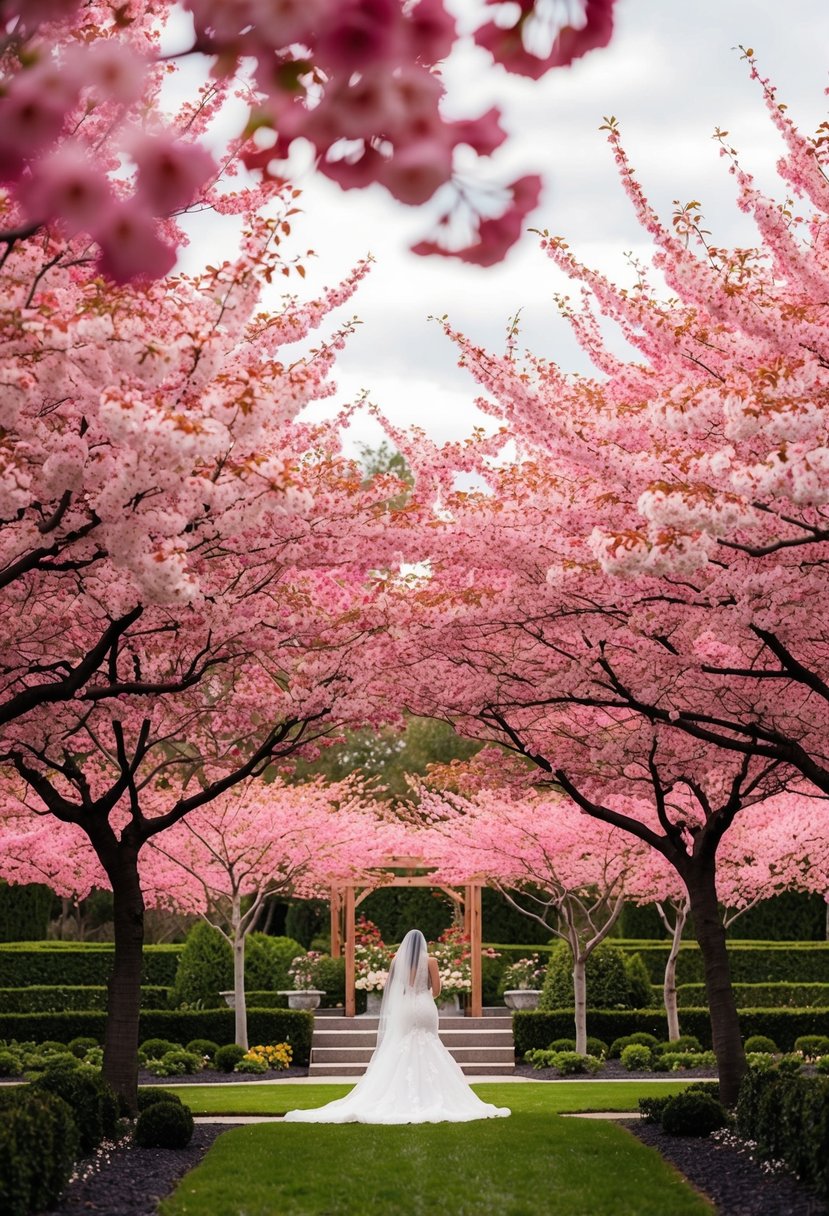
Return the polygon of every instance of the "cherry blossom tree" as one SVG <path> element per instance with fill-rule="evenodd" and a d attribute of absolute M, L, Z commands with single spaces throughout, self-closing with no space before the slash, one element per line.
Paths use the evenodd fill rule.
<path fill-rule="evenodd" d="M 248 1049 L 244 969 L 246 937 L 256 926 L 265 900 L 275 895 L 303 898 L 328 897 L 332 881 L 354 880 L 383 852 L 381 824 L 359 783 L 353 780 L 329 786 L 319 780 L 298 785 L 278 781 L 237 786 L 207 808 L 192 813 L 161 836 L 154 838 L 142 855 L 142 877 L 148 902 L 200 915 L 221 932 L 233 949 L 236 1043 Z"/>
<path fill-rule="evenodd" d="M 471 30 L 462 33 L 441 0 L 198 0 L 129 0 L 116 6 L 103 0 L 4 0 L 0 5 L 2 96 L 0 100 L 0 182 L 6 187 L 4 241 L 8 249 L 44 224 L 57 224 L 83 247 L 95 242 L 102 270 L 117 281 L 164 275 L 172 266 L 181 234 L 167 219 L 191 203 L 212 197 L 220 170 L 240 159 L 246 173 L 265 183 L 285 175 L 292 146 L 299 139 L 311 146 L 318 170 L 346 190 L 378 183 L 405 205 L 420 205 L 442 190 L 448 201 L 433 238 L 416 244 L 415 252 L 447 254 L 485 265 L 500 260 L 520 234 L 525 216 L 537 205 L 541 179 L 529 174 L 503 187 L 475 184 L 458 151 L 485 161 L 508 139 L 497 108 L 471 117 L 447 118 L 440 108 L 446 90 L 439 67 L 458 43 L 471 41 L 509 71 L 535 79 L 610 41 L 615 0 L 526 0 L 518 5 L 480 3 Z M 203 83 L 177 116 L 165 113 L 163 86 L 189 60 L 202 68 Z M 227 146 L 208 124 L 225 108 L 235 133 Z"/>
<path fill-rule="evenodd" d="M 572 959 L 576 1051 L 587 1053 L 587 1011 L 586 968 L 592 952 L 607 938 L 619 918 L 625 901 L 652 889 L 652 870 L 665 871 L 664 861 L 631 835 L 588 818 L 567 799 L 544 790 L 529 792 L 503 783 L 503 771 L 496 787 L 480 785 L 482 775 L 490 765 L 488 755 L 481 752 L 462 775 L 463 765 L 446 766 L 455 789 L 421 788 L 417 817 L 428 826 L 420 851 L 438 866 L 443 881 L 461 883 L 480 878 L 501 892 L 516 910 L 538 922 L 567 945 Z M 491 749 L 492 759 L 503 768 L 504 757 Z M 431 786 L 438 778 L 438 769 L 430 774 Z M 459 779 L 466 793 L 456 792 Z"/>
<path fill-rule="evenodd" d="M 33 235 L 13 245 L 2 268 L 0 431 L 0 720 L 4 726 L 0 762 L 25 783 L 24 804 L 84 829 L 113 888 L 116 943 L 105 1048 L 105 1074 L 129 1101 L 134 1099 L 143 906 L 137 858 L 146 841 L 233 787 L 344 726 L 366 725 L 379 715 L 364 698 L 367 669 L 359 650 L 376 625 L 374 606 L 384 587 L 375 572 L 395 565 L 385 521 L 399 482 L 390 475 L 365 484 L 358 468 L 340 454 L 336 424 L 309 427 L 299 416 L 306 403 L 331 393 L 330 369 L 351 325 L 346 321 L 313 351 L 290 360 L 282 349 L 306 338 L 349 298 L 368 268 L 362 264 L 346 282 L 302 306 L 289 296 L 277 313 L 261 311 L 261 289 L 287 265 L 281 249 L 294 192 L 271 186 L 268 216 L 250 215 L 239 257 L 197 275 L 139 287 L 112 288 L 58 236 Z"/>
<path fill-rule="evenodd" d="M 480 404 L 506 429 L 485 440 L 436 453 L 423 440 L 396 438 L 416 476 L 422 500 L 431 493 L 440 508 L 418 558 L 427 564 L 408 590 L 411 617 L 423 630 L 398 648 L 394 679 L 410 710 L 452 718 L 463 733 L 497 740 L 525 756 L 588 815 L 638 836 L 671 862 L 688 893 L 705 969 L 714 1045 L 725 1099 L 734 1098 L 744 1063 L 717 888 L 717 849 L 739 815 L 788 789 L 829 791 L 823 743 L 829 712 L 826 678 L 825 475 L 827 192 L 825 132 L 810 140 L 798 133 L 767 81 L 760 81 L 770 115 L 785 143 L 779 167 L 787 193 L 779 204 L 761 194 L 721 132 L 722 150 L 743 209 L 760 229 L 757 248 L 724 249 L 706 232 L 698 203 L 679 208 L 668 226 L 654 214 L 625 156 L 615 119 L 605 124 L 625 189 L 655 250 L 654 269 L 635 265 L 633 286 L 619 287 L 579 262 L 564 240 L 544 233 L 541 244 L 580 292 L 560 307 L 595 366 L 594 375 L 569 376 L 547 360 L 519 353 L 514 329 L 503 356 L 491 354 L 450 329 L 462 359 L 485 393 Z M 472 469 L 481 488 L 457 492 L 452 478 Z M 626 340 L 631 354 L 621 356 L 612 327 Z M 506 437 L 516 444 L 514 460 L 503 451 Z M 647 819 L 627 808 L 645 803 Z"/>

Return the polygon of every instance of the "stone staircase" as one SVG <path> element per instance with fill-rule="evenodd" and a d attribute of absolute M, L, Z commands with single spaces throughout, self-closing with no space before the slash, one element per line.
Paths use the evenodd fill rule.
<path fill-rule="evenodd" d="M 501 1008 L 485 1009 L 483 1017 L 440 1016 L 439 1036 L 466 1075 L 485 1076 L 503 1076 L 514 1072 L 514 1049 L 511 1017 Z M 378 1018 L 363 1015 L 352 1018 L 343 1017 L 339 1010 L 316 1010 L 310 1066 L 310 1076 L 353 1077 L 363 1073 L 375 1048 Z"/>

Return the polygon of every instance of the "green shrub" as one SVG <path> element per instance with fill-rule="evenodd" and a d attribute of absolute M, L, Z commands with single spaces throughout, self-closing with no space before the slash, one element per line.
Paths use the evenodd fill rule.
<path fill-rule="evenodd" d="M 0 1077 L 5 1078 L 20 1076 L 23 1071 L 23 1065 L 22 1058 L 18 1053 L 8 1050 L 0 1050 Z"/>
<path fill-rule="evenodd" d="M 141 1011 L 139 1033 L 143 1039 L 154 1037 L 169 1039 L 175 1044 L 185 1043 L 196 1037 L 211 1039 L 219 1043 L 230 1043 L 234 1037 L 234 1011 L 225 1007 L 217 1010 L 181 1010 Z M 70 1012 L 66 1013 L 20 1015 L 16 1014 L 0 1015 L 0 1039 L 41 1038 L 56 1037 L 66 1044 L 78 1035 L 96 1037 L 102 1042 L 105 1026 L 105 1014 L 96 1012 Z M 281 1009 L 266 1010 L 250 1008 L 248 1012 L 248 1028 L 251 1042 L 290 1042 L 296 1065 L 303 1066 L 309 1062 L 313 1020 L 311 1012 Z"/>
<path fill-rule="evenodd" d="M 728 950 L 732 980 L 737 985 L 746 984 L 793 983 L 797 984 L 818 983 L 825 984 L 829 968 L 829 942 L 746 942 L 737 940 L 729 943 Z M 622 949 L 640 954 L 653 983 L 661 985 L 670 947 L 668 942 L 635 941 L 615 943 Z M 677 960 L 677 982 L 680 987 L 690 984 L 701 984 L 705 981 L 702 960 L 697 943 L 693 941 L 684 941 Z M 695 1000 L 695 1005 L 702 1005 L 702 1000 Z"/>
<path fill-rule="evenodd" d="M 151 1088 L 140 1088 L 138 1092 L 137 1105 L 137 1110 L 140 1113 L 152 1105 L 159 1102 L 171 1102 L 181 1104 L 181 1098 L 174 1092 L 160 1088 L 149 1087 Z"/>
<path fill-rule="evenodd" d="M 819 1074 L 824 1074 L 829 1075 L 829 1056 L 822 1056 L 816 1063 L 816 1068 Z"/>
<path fill-rule="evenodd" d="M 644 1045 L 654 1051 L 658 1049 L 660 1045 L 656 1036 L 645 1032 L 636 1032 L 615 1039 L 611 1045 L 609 1051 L 609 1058 L 620 1058 L 621 1054 L 625 1047 L 632 1044 Z"/>
<path fill-rule="evenodd" d="M 136 1122 L 134 1132 L 134 1139 L 139 1146 L 145 1148 L 157 1148 L 180 1149 L 188 1145 L 192 1137 L 194 1127 L 193 1118 L 189 1108 L 180 1103 L 161 1101 L 152 1104 L 140 1113 Z"/>
<path fill-rule="evenodd" d="M 664 1107 L 661 1116 L 661 1125 L 663 1130 L 670 1135 L 677 1135 L 703 1137 L 708 1136 L 711 1132 L 727 1125 L 728 1115 L 721 1103 L 709 1094 L 696 1090 L 690 1089 L 671 1098 Z"/>
<path fill-rule="evenodd" d="M 206 1057 L 212 1061 L 219 1048 L 217 1043 L 208 1039 L 194 1039 L 186 1044 L 186 1051 L 201 1057 Z"/>
<path fill-rule="evenodd" d="M 90 1152 L 106 1137 L 115 1135 L 119 1113 L 116 1096 L 99 1075 L 82 1066 L 73 1070 L 60 1069 L 47 1072 L 32 1084 L 32 1089 L 52 1093 L 63 1099 L 71 1109 L 79 1132 L 81 1149 L 85 1154 Z"/>
<path fill-rule="evenodd" d="M 251 1057 L 238 1060 L 233 1069 L 233 1073 L 252 1074 L 259 1074 L 268 1072 L 268 1065 L 264 1059 Z"/>
<path fill-rule="evenodd" d="M 782 1073 L 795 1074 L 801 1071 L 803 1066 L 803 1057 L 798 1053 L 786 1053 L 779 1058 L 776 1063 L 777 1070 Z"/>
<path fill-rule="evenodd" d="M 772 1069 L 775 1063 L 775 1057 L 772 1053 L 756 1052 L 746 1052 L 746 1060 L 749 1068 L 766 1071 Z M 763 1036 L 756 1036 L 760 1038 Z"/>
<path fill-rule="evenodd" d="M 823 1035 L 803 1035 L 796 1039 L 794 1045 L 794 1051 L 800 1053 L 805 1059 L 813 1061 L 823 1056 L 829 1055 L 829 1036 Z"/>
<path fill-rule="evenodd" d="M 548 1050 L 552 1052 L 571 1051 L 575 1051 L 576 1047 L 576 1042 L 574 1038 L 561 1038 L 555 1040 L 549 1044 Z"/>
<path fill-rule="evenodd" d="M 622 1050 L 620 1059 L 623 1067 L 629 1071 L 639 1071 L 650 1070 L 652 1064 L 653 1054 L 651 1049 L 643 1044 L 631 1043 Z"/>
<path fill-rule="evenodd" d="M 150 1059 L 147 1064 L 147 1069 L 153 1076 L 164 1077 L 195 1074 L 202 1069 L 202 1056 L 178 1048 L 167 1052 L 159 1059 Z"/>
<path fill-rule="evenodd" d="M 759 1035 L 752 1035 L 745 1040 L 744 1049 L 746 1053 L 759 1053 L 776 1054 L 778 1050 L 777 1046 L 773 1040 L 767 1036 Z"/>
<path fill-rule="evenodd" d="M 662 1114 L 667 1104 L 671 1099 L 672 1095 L 664 1095 L 644 1098 L 640 1098 L 638 1102 L 638 1107 L 640 1116 L 645 1122 L 652 1123 L 661 1123 Z"/>
<path fill-rule="evenodd" d="M 46 938 L 54 897 L 52 890 L 44 884 L 10 884 L 0 881 L 0 942 L 16 942 L 26 937 L 30 940 Z"/>
<path fill-rule="evenodd" d="M 147 1060 L 158 1060 L 168 1053 L 181 1050 L 181 1044 L 166 1039 L 156 1038 L 151 1038 L 143 1041 L 140 1045 L 139 1050 Z"/>
<path fill-rule="evenodd" d="M 254 1007 L 265 1009 L 288 1008 L 288 997 L 276 992 L 261 990 L 248 990 L 246 993 L 246 1005 L 250 1008 Z"/>
<path fill-rule="evenodd" d="M 607 1044 L 602 1040 L 594 1036 L 587 1036 L 586 1047 L 588 1055 L 598 1058 L 607 1058 L 609 1050 Z"/>
<path fill-rule="evenodd" d="M 274 992 L 291 987 L 288 981 L 288 968 L 292 959 L 305 952 L 303 946 L 293 938 L 281 936 L 272 936 L 262 933 L 252 933 L 247 937 L 245 953 L 245 984 L 248 989 Z"/>
<path fill-rule="evenodd" d="M 632 954 L 622 953 L 622 958 L 625 969 L 628 984 L 627 1003 L 630 1007 L 645 1009 L 650 1007 L 653 1001 L 652 987 L 649 973 L 641 956 L 638 952 Z"/>
<path fill-rule="evenodd" d="M 591 952 L 586 965 L 587 1000 L 591 1008 L 628 1008 L 632 1006 L 630 986 L 623 953 L 615 947 L 605 943 L 599 946 Z M 572 971 L 573 966 L 571 953 L 568 947 L 562 943 L 551 954 L 539 1002 L 539 1009 L 573 1008 L 574 1001 Z"/>
<path fill-rule="evenodd" d="M 78 1036 L 67 1044 L 69 1051 L 79 1059 L 83 1059 L 89 1050 L 96 1048 L 100 1045 L 97 1040 L 89 1036 Z"/>
<path fill-rule="evenodd" d="M 219 1048 L 214 1057 L 214 1065 L 217 1070 L 223 1072 L 232 1072 L 238 1062 L 242 1059 L 245 1054 L 245 1049 L 235 1043 Z"/>
<path fill-rule="evenodd" d="M 554 1068 L 563 1076 L 584 1074 L 597 1072 L 601 1067 L 601 1061 L 593 1056 L 583 1056 L 574 1051 L 557 1051 L 549 1049 L 536 1049 L 527 1053 L 526 1060 L 537 1070 L 544 1068 Z"/>
<path fill-rule="evenodd" d="M 218 930 L 204 921 L 199 921 L 191 928 L 181 952 L 170 1002 L 177 1006 L 184 1003 L 190 1006 L 200 1005 L 205 1008 L 219 1007 L 225 1002 L 219 993 L 233 987 L 233 955 L 231 945 Z"/>
<path fill-rule="evenodd" d="M 687 1052 L 664 1052 L 655 1057 L 653 1061 L 653 1067 L 655 1071 L 677 1071 L 695 1068 L 716 1068 L 716 1059 L 712 1051 Z"/>
<path fill-rule="evenodd" d="M 681 1035 L 675 1040 L 673 1040 L 659 1044 L 656 1050 L 660 1053 L 691 1052 L 701 1052 L 703 1049 L 699 1040 L 695 1035 Z"/>
<path fill-rule="evenodd" d="M 27 1216 L 53 1207 L 68 1180 L 80 1149 L 78 1128 L 69 1105 L 57 1095 L 26 1087 L 4 1096 L 0 1124 L 0 1210 L 7 1216 Z"/>

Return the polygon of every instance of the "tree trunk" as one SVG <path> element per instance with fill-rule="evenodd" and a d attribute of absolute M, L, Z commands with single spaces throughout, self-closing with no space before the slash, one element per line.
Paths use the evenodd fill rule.
<path fill-rule="evenodd" d="M 668 1027 L 668 1036 L 670 1041 L 675 1041 L 679 1039 L 680 1033 L 676 985 L 676 973 L 677 959 L 681 944 L 682 936 L 687 918 L 687 908 L 678 908 L 673 929 L 671 946 L 665 968 L 663 987 L 663 999 L 667 1017 Z"/>
<path fill-rule="evenodd" d="M 713 1046 L 718 1068 L 721 1101 L 732 1107 L 736 1102 L 741 1081 L 747 1067 L 731 978 L 725 931 L 719 909 L 716 888 L 716 865 L 714 856 L 693 859 L 686 878 L 695 935 L 703 958 L 706 991 L 711 1023 Z"/>
<path fill-rule="evenodd" d="M 107 1018 L 104 1043 L 103 1076 L 133 1113 L 137 1106 L 137 1059 L 144 932 L 144 901 L 139 878 L 137 849 L 120 843 L 114 863 L 107 868 L 113 891 L 114 917 L 114 961 L 108 988 Z"/>
<path fill-rule="evenodd" d="M 246 1050 L 248 1049 L 248 1039 L 245 982 L 244 970 L 245 964 L 245 936 L 242 934 L 235 937 L 233 945 L 234 977 L 235 1009 L 235 1042 Z"/>
<path fill-rule="evenodd" d="M 587 1054 L 587 1038 L 586 1015 L 587 1011 L 586 992 L 586 960 L 577 955 L 574 956 L 573 975 L 575 1021 L 576 1043 L 576 1051 L 583 1056 Z"/>

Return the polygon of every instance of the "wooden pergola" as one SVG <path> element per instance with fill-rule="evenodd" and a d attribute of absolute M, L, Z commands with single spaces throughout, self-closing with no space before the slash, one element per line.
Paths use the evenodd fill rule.
<path fill-rule="evenodd" d="M 362 901 L 375 890 L 385 887 L 430 887 L 441 890 L 463 910 L 464 931 L 470 940 L 471 960 L 471 991 L 468 1013 L 474 1017 L 482 1016 L 482 980 L 481 957 L 482 944 L 481 883 L 472 881 L 459 888 L 447 886 L 436 880 L 434 870 L 421 858 L 395 855 L 387 858 L 365 879 L 332 887 L 330 912 L 332 957 L 345 956 L 345 1016 L 354 1017 L 356 1012 L 355 985 L 355 913 Z"/>

